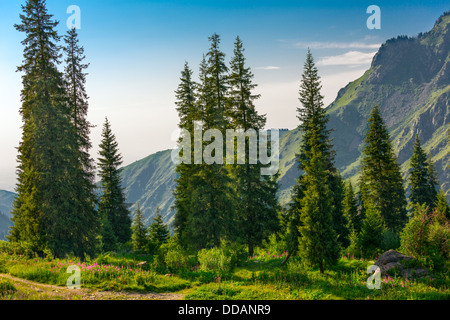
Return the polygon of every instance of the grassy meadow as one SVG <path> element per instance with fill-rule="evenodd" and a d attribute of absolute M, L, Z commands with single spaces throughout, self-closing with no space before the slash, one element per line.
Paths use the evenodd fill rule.
<path fill-rule="evenodd" d="M 342 256 L 337 264 L 320 274 L 319 270 L 306 268 L 298 258 L 290 258 L 286 264 L 282 265 L 284 254 L 274 254 L 260 251 L 251 258 L 244 259 L 228 270 L 217 268 L 209 269 L 198 263 L 196 257 L 190 257 L 190 264 L 175 268 L 165 266 L 157 256 L 133 254 L 129 253 L 125 254 L 111 253 L 103 254 L 92 260 L 88 258 L 83 262 L 78 259 L 52 259 L 31 257 L 21 254 L 1 251 L 0 256 L 0 274 L 6 274 L 15 277 L 41 283 L 59 286 L 64 289 L 71 274 L 66 272 L 69 265 L 77 265 L 81 271 L 81 287 L 91 289 L 95 291 L 132 292 L 180 293 L 185 300 L 349 300 L 358 300 L 362 299 L 377 300 L 435 300 L 450 299 L 450 280 L 448 272 L 434 273 L 432 277 L 421 279 L 403 279 L 394 272 L 381 278 L 381 289 L 367 289 L 368 276 L 366 269 L 375 262 L 366 260 Z M 50 297 L 34 297 L 29 294 L 25 296 L 11 279 L 0 278 L 0 299 L 22 300 L 27 299 L 54 299 Z"/>

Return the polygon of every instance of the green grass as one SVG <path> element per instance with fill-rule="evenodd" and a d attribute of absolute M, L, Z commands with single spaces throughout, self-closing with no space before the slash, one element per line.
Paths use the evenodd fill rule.
<path fill-rule="evenodd" d="M 380 290 L 367 288 L 366 283 L 368 276 L 366 270 L 373 262 L 342 257 L 338 264 L 327 269 L 323 275 L 317 269 L 306 269 L 298 258 L 291 258 L 286 265 L 282 265 L 283 256 L 266 254 L 250 258 L 231 272 L 219 272 L 211 270 L 201 270 L 196 267 L 180 270 L 174 274 L 167 275 L 154 268 L 151 256 L 123 255 L 113 254 L 103 255 L 94 260 L 82 263 L 76 259 L 50 260 L 35 258 L 31 259 L 12 254 L 0 253 L 0 272 L 38 282 L 64 286 L 70 274 L 66 273 L 67 267 L 73 263 L 81 268 L 81 286 L 101 290 L 150 292 L 184 292 L 186 300 L 290 300 L 295 299 L 318 300 L 374 299 L 391 300 L 422 299 L 450 299 L 449 276 L 436 275 L 434 280 L 406 280 L 394 275 L 383 278 Z M 4 300 L 14 294 L 14 285 L 6 280 L 0 280 L 0 294 Z M 143 261 L 147 261 L 144 265 L 138 265 Z"/>

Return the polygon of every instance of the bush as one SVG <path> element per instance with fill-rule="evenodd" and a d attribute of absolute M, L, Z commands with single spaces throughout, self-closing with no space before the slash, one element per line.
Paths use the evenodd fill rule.
<path fill-rule="evenodd" d="M 26 242 L 16 242 L 4 241 L 0 241 L 0 253 L 2 252 L 10 254 L 21 255 L 25 256 L 29 258 L 33 257 L 34 253 L 30 244 Z"/>
<path fill-rule="evenodd" d="M 436 212 L 432 215 L 425 206 L 418 206 L 414 211 L 414 215 L 406 225 L 400 236 L 402 252 L 418 258 L 424 257 L 430 261 L 426 265 L 433 269 L 443 269 L 446 261 L 450 258 L 450 225 L 448 220 L 439 215 L 439 212 Z"/>
<path fill-rule="evenodd" d="M 179 269 L 187 268 L 190 262 L 188 254 L 184 249 L 179 243 L 177 237 L 171 237 L 167 243 L 162 244 L 159 250 L 158 258 L 155 260 L 160 263 L 158 265 L 164 264 L 171 272 L 175 271 Z"/>
<path fill-rule="evenodd" d="M 281 235 L 281 236 L 274 233 L 274 234 L 270 235 L 268 241 L 264 241 L 264 246 L 267 252 L 271 252 L 275 255 L 281 255 L 285 254 L 288 250 L 288 247 L 285 235 Z"/>
<path fill-rule="evenodd" d="M 223 248 L 214 247 L 210 249 L 203 249 L 198 252 L 198 260 L 200 264 L 200 268 L 203 270 L 213 270 L 223 272 L 228 272 L 232 270 L 233 266 L 232 262 L 231 255 L 227 255 Z"/>

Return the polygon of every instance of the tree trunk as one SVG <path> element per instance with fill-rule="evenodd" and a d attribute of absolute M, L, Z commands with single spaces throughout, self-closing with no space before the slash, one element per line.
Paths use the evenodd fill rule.
<path fill-rule="evenodd" d="M 283 265 L 287 262 L 290 257 L 290 253 L 288 252 L 287 256 L 285 258 L 282 262 L 281 265 Z"/>
<path fill-rule="evenodd" d="M 249 244 L 248 249 L 249 254 L 248 252 L 249 257 L 252 257 L 254 253 L 254 249 L 253 245 Z"/>

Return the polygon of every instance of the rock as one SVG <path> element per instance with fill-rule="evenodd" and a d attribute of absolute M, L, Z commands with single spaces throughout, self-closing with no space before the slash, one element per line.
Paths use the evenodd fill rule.
<path fill-rule="evenodd" d="M 380 267 L 381 275 L 383 276 L 390 270 L 394 269 L 397 274 L 404 278 L 417 278 L 421 277 L 428 276 L 429 273 L 427 269 L 423 268 L 406 268 L 404 262 L 414 260 L 414 258 L 403 254 L 391 249 L 392 250 L 387 251 L 380 255 L 375 264 L 376 266 Z"/>
<path fill-rule="evenodd" d="M 412 260 L 413 258 L 414 257 L 407 256 L 400 253 L 396 251 L 391 249 L 392 250 L 387 251 L 380 255 L 375 264 L 376 265 L 381 267 L 389 264 L 398 263 L 401 261 L 406 260 Z"/>

